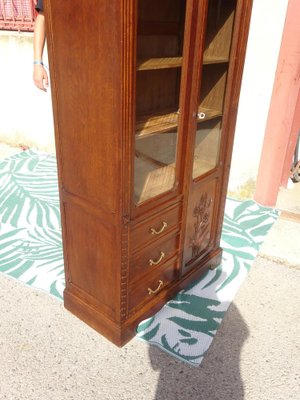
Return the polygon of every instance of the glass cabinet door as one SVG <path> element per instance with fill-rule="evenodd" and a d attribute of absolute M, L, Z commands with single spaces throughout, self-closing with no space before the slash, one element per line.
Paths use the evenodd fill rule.
<path fill-rule="evenodd" d="M 181 77 L 186 0 L 138 0 L 137 51 L 136 92 L 136 121 L 135 144 L 134 179 L 134 198 L 136 205 L 172 189 L 175 183 L 176 159 L 178 132 L 180 88 Z"/>
<path fill-rule="evenodd" d="M 230 47 L 232 36 L 236 4 L 236 0 L 208 0 L 207 23 L 205 37 L 205 43 L 203 59 L 201 85 L 199 93 L 198 119 L 194 153 L 193 170 L 193 179 L 197 178 L 213 169 L 217 166 L 219 159 L 223 111 L 223 107 L 228 70 L 230 53 Z"/>

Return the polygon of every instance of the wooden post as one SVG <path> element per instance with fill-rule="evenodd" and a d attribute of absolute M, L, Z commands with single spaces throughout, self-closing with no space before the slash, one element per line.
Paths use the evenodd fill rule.
<path fill-rule="evenodd" d="M 292 129 L 300 85 L 300 66 L 299 62 L 300 44 L 300 26 L 299 22 L 300 8 L 300 4 L 298 0 L 290 0 L 288 6 L 283 36 L 270 106 L 261 158 L 258 174 L 256 189 L 254 199 L 259 203 L 266 206 L 275 206 L 280 186 L 286 181 L 286 175 L 287 161 L 290 156 L 290 147 L 293 133 Z"/>

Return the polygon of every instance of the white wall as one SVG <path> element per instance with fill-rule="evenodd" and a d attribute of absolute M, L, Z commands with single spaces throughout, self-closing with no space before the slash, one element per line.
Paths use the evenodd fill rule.
<path fill-rule="evenodd" d="M 229 185 L 229 190 L 234 191 L 250 179 L 256 180 L 268 114 L 280 47 L 287 8 L 288 0 L 254 0 L 251 21 L 242 85 L 235 136 L 234 146 Z"/>
<path fill-rule="evenodd" d="M 2 31 L 0 34 L 0 141 L 15 145 L 22 144 L 26 144 L 44 151 L 55 152 L 51 97 L 50 92 L 45 93 L 36 88 L 33 83 L 33 35 L 30 33 L 20 33 L 6 32 Z"/>

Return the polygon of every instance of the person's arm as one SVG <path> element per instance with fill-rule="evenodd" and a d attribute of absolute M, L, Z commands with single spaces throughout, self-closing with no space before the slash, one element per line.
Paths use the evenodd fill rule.
<path fill-rule="evenodd" d="M 43 54 L 45 42 L 45 18 L 43 13 L 39 12 L 37 16 L 35 21 L 34 36 L 34 64 L 33 79 L 36 86 L 41 90 L 46 91 L 49 84 L 48 75 L 46 70 L 43 64 Z"/>

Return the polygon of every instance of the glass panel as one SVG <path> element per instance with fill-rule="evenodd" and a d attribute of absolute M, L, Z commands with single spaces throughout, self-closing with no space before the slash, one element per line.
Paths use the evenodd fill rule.
<path fill-rule="evenodd" d="M 206 34 L 202 71 L 201 86 L 199 93 L 198 120 L 195 147 L 193 173 L 193 179 L 194 179 L 208 172 L 216 167 L 218 163 L 223 111 L 223 107 L 229 63 L 230 49 L 236 4 L 236 0 L 209 0 L 208 8 Z"/>
<path fill-rule="evenodd" d="M 199 123 L 197 127 L 195 148 L 194 159 L 193 178 L 200 176 L 213 169 L 214 169 L 217 163 L 219 150 L 219 146 L 221 127 L 221 118 L 217 118 L 201 123 Z"/>
<path fill-rule="evenodd" d="M 172 189 L 175 183 L 175 179 L 179 110 L 180 87 L 183 44 L 184 21 L 186 4 L 186 0 L 138 0 L 137 68 L 136 77 L 136 121 L 135 144 L 134 194 L 136 203 L 140 203 Z"/>

